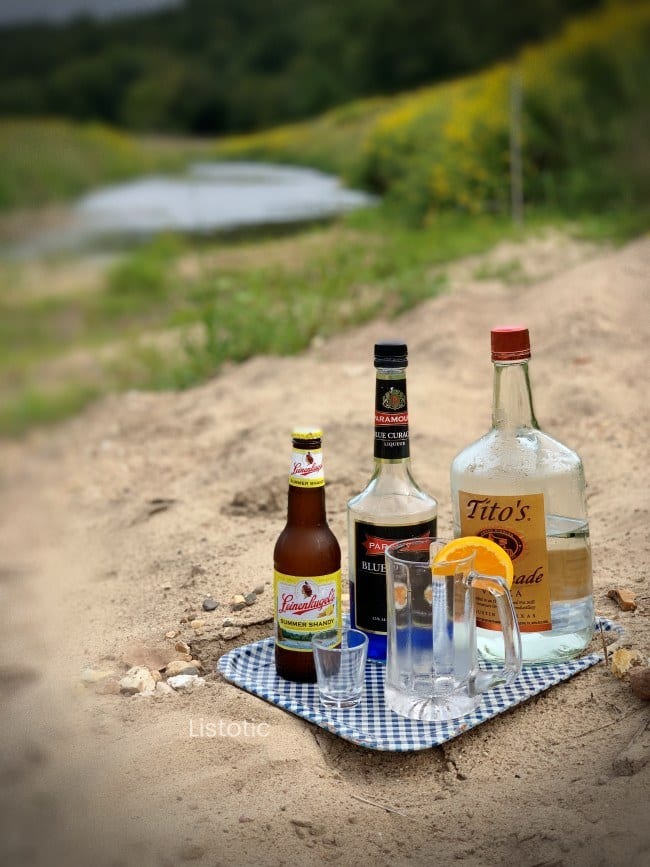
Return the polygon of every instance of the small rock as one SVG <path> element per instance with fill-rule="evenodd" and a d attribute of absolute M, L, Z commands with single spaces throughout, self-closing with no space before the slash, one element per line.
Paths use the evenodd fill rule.
<path fill-rule="evenodd" d="M 231 610 L 236 611 L 241 610 L 246 607 L 246 601 L 245 597 L 241 594 L 236 594 L 233 598 L 231 605 Z"/>
<path fill-rule="evenodd" d="M 165 635 L 165 637 L 169 639 L 173 639 L 177 637 L 180 634 L 178 630 L 170 630 L 172 631 L 168 631 Z"/>
<path fill-rule="evenodd" d="M 620 609 L 623 611 L 635 611 L 637 607 L 635 592 L 624 588 L 617 587 L 611 589 L 607 592 L 607 596 L 615 601 Z"/>
<path fill-rule="evenodd" d="M 183 654 L 190 654 L 191 652 L 190 646 L 183 640 L 180 640 L 175 643 L 175 650 L 176 650 Z"/>
<path fill-rule="evenodd" d="M 259 584 L 254 587 L 252 592 L 256 594 L 256 595 L 260 595 L 264 592 L 265 588 L 265 584 Z"/>
<path fill-rule="evenodd" d="M 151 671 L 147 668 L 143 666 L 133 666 L 119 682 L 120 690 L 123 694 L 133 695 L 135 694 L 154 690 L 156 685 L 156 681 Z"/>
<path fill-rule="evenodd" d="M 111 671 L 99 670 L 87 668 L 83 670 L 80 678 L 83 683 L 90 684 L 97 683 L 110 677 L 115 673 Z"/>
<path fill-rule="evenodd" d="M 185 674 L 190 675 L 197 675 L 200 673 L 198 668 L 190 662 L 179 660 L 174 660 L 166 667 L 165 672 L 167 678 Z"/>
<path fill-rule="evenodd" d="M 630 669 L 636 666 L 640 666 L 644 664 L 644 659 L 641 653 L 637 650 L 629 650 L 626 648 L 620 648 L 611 655 L 611 670 L 614 675 L 621 679 L 625 679 Z"/>
<path fill-rule="evenodd" d="M 195 630 L 197 630 L 202 629 L 205 625 L 205 621 L 202 619 L 195 619 L 190 622 L 190 627 Z"/>
<path fill-rule="evenodd" d="M 644 700 L 650 700 L 650 667 L 635 667 L 630 670 L 628 677 L 631 688 L 635 695 Z"/>
<path fill-rule="evenodd" d="M 240 636 L 243 632 L 242 628 L 237 626 L 229 626 L 222 629 L 219 634 L 220 637 L 225 640 L 231 640 Z"/>
<path fill-rule="evenodd" d="M 174 689 L 170 686 L 165 681 L 161 681 L 156 684 L 155 690 L 155 694 L 159 696 L 174 695 L 175 693 Z"/>
<path fill-rule="evenodd" d="M 247 594 L 244 598 L 245 602 L 246 605 L 249 606 L 253 605 L 257 600 L 257 595 L 253 592 Z"/>
<path fill-rule="evenodd" d="M 235 622 L 231 619 L 233 618 L 224 618 L 222 625 L 223 627 L 227 627 L 234 626 Z"/>
<path fill-rule="evenodd" d="M 205 679 L 197 675 L 177 675 L 168 679 L 167 682 L 174 690 L 181 691 L 191 691 L 194 687 L 205 685 Z"/>
<path fill-rule="evenodd" d="M 219 603 L 211 597 L 208 597 L 203 600 L 202 605 L 203 610 L 207 612 L 213 611 L 219 607 Z"/>

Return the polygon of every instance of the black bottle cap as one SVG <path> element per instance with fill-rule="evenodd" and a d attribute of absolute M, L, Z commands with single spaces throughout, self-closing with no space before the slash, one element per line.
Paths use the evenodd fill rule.
<path fill-rule="evenodd" d="M 384 340 L 375 344 L 374 351 L 374 366 L 377 368 L 403 368 L 408 365 L 407 354 L 407 344 L 398 340 Z"/>

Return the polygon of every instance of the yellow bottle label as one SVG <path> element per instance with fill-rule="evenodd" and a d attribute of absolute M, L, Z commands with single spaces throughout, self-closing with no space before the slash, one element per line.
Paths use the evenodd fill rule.
<path fill-rule="evenodd" d="M 309 652 L 312 637 L 327 630 L 341 628 L 342 623 L 341 600 L 341 570 L 326 575 L 310 577 L 302 577 L 287 575 L 274 570 L 275 641 L 279 646 L 288 650 Z"/>
<path fill-rule="evenodd" d="M 459 496 L 461 534 L 489 538 L 503 547 L 513 560 L 514 578 L 511 593 L 521 632 L 539 632 L 551 630 L 551 588 L 546 540 L 544 494 L 523 494 L 515 496 L 493 496 L 460 491 Z M 477 625 L 486 629 L 501 630 L 495 599 L 486 591 L 477 591 L 476 603 Z"/>

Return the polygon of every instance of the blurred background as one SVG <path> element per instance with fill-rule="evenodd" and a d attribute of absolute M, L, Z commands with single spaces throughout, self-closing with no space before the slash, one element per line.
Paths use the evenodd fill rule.
<path fill-rule="evenodd" d="M 314 340 L 376 316 L 399 312 L 445 288 L 444 263 L 551 226 L 576 236 L 619 242 L 647 230 L 650 218 L 650 3 L 631 0 L 455 0 L 263 0 L 0 0 L 0 435 L 14 435 L 67 416 L 103 394 L 130 388 L 185 388 L 214 374 L 224 362 L 262 353 L 296 353 Z"/>

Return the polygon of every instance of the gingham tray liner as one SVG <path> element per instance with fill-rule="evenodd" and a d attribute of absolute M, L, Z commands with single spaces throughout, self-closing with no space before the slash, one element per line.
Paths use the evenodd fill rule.
<path fill-rule="evenodd" d="M 278 677 L 275 670 L 273 637 L 233 649 L 218 660 L 217 668 L 228 681 L 355 744 L 371 749 L 389 751 L 415 751 L 439 745 L 546 690 L 601 661 L 604 654 L 595 652 L 564 663 L 526 666 L 510 687 L 498 687 L 488 692 L 475 712 L 449 722 L 426 722 L 407 719 L 387 708 L 384 696 L 384 664 L 367 661 L 364 692 L 360 705 L 346 710 L 327 710 L 320 705 L 316 685 L 292 683 Z M 603 631 L 623 633 L 621 626 L 605 618 L 596 618 L 596 636 L 601 626 Z"/>

